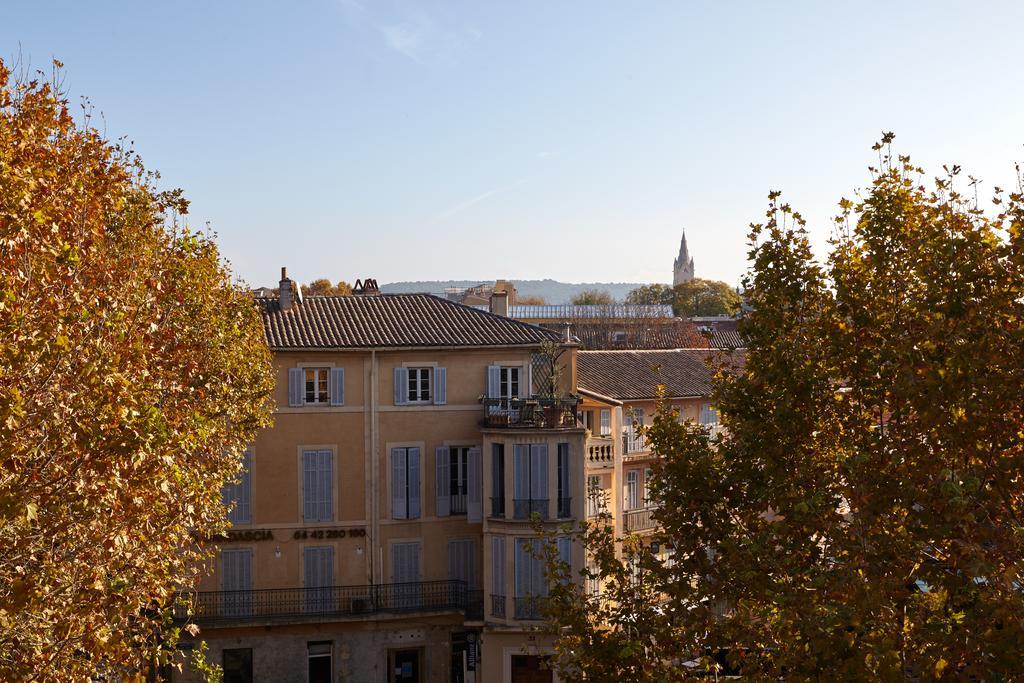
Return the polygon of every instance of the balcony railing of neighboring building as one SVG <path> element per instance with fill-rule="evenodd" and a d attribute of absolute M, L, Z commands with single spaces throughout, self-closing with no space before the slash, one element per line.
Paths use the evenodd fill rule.
<path fill-rule="evenodd" d="M 631 431 L 627 431 L 623 433 L 623 452 L 627 454 L 639 453 L 647 450 L 646 440 L 643 436 Z"/>
<path fill-rule="evenodd" d="M 541 620 L 545 618 L 545 614 L 548 598 L 543 596 L 514 597 L 514 618 L 524 620 Z"/>
<path fill-rule="evenodd" d="M 467 496 L 464 492 L 459 494 L 454 494 L 450 496 L 450 515 L 458 515 L 467 514 Z"/>
<path fill-rule="evenodd" d="M 506 617 L 506 596 L 504 595 L 491 594 L 491 615 L 495 617 L 502 618 Z"/>
<path fill-rule="evenodd" d="M 571 497 L 561 497 L 557 499 L 557 516 L 560 520 L 572 517 L 571 506 Z"/>
<path fill-rule="evenodd" d="M 491 497 L 491 517 L 503 518 L 505 514 L 505 498 L 503 497 Z"/>
<path fill-rule="evenodd" d="M 514 499 L 514 519 L 519 520 L 527 520 L 531 518 L 533 513 L 539 514 L 542 520 L 547 520 L 549 517 L 549 499 Z"/>
<path fill-rule="evenodd" d="M 586 464 L 591 467 L 611 467 L 614 463 L 614 443 L 612 437 L 608 436 L 592 436 L 587 440 L 586 447 Z"/>
<path fill-rule="evenodd" d="M 181 621 L 189 618 L 188 609 L 191 604 L 191 620 L 201 625 L 216 625 L 225 623 L 328 621 L 335 619 L 359 618 L 375 615 L 446 611 L 460 611 L 469 614 L 482 612 L 482 592 L 468 589 L 465 581 L 453 580 L 430 581 L 354 586 L 335 586 L 316 588 L 263 589 L 244 591 L 181 592 L 174 616 Z"/>
<path fill-rule="evenodd" d="M 546 398 L 483 398 L 484 414 L 483 426 L 488 427 L 517 428 L 574 428 L 578 426 L 576 408 L 581 400 L 576 395 L 558 399 Z"/>
<path fill-rule="evenodd" d="M 623 519 L 625 531 L 630 532 L 649 530 L 657 527 L 652 515 L 654 508 L 643 508 L 641 509 L 631 510 L 625 511 Z"/>

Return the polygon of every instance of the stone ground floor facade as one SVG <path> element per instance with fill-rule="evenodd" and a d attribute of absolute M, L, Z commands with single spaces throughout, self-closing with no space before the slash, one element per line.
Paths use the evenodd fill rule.
<path fill-rule="evenodd" d="M 557 683 L 558 679 L 547 667 L 546 661 L 552 650 L 549 636 L 526 629 L 506 629 L 465 623 L 460 615 L 440 615 L 402 620 L 247 626 L 203 629 L 197 639 L 207 642 L 207 660 L 224 667 L 224 683 L 460 683 Z M 201 679 L 186 668 L 183 673 L 172 676 L 175 682 L 193 683 Z M 187 651 L 196 645 L 192 641 L 182 644 Z"/>

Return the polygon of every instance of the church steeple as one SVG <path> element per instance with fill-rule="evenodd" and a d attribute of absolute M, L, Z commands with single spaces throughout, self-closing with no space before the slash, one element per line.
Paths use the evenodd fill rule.
<path fill-rule="evenodd" d="M 689 254 L 684 230 L 682 235 L 678 257 L 674 260 L 674 267 L 673 286 L 675 286 L 694 279 L 694 263 L 693 259 Z"/>

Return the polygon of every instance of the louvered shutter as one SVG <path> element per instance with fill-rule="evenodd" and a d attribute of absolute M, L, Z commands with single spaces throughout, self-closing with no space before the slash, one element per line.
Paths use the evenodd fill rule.
<path fill-rule="evenodd" d="M 320 578 L 322 587 L 329 587 L 334 585 L 334 548 L 329 546 L 320 549 Z"/>
<path fill-rule="evenodd" d="M 515 538 L 515 565 L 514 569 L 515 573 L 515 598 L 523 598 L 530 595 L 532 576 L 532 564 L 529 551 L 531 539 L 527 538 Z"/>
<path fill-rule="evenodd" d="M 514 445 L 514 490 L 513 494 L 516 501 L 522 500 L 526 500 L 530 498 L 530 470 L 530 454 L 528 445 Z"/>
<path fill-rule="evenodd" d="M 559 560 L 567 565 L 570 578 L 572 575 L 571 552 L 571 539 L 567 536 L 559 536 L 557 539 L 557 547 Z M 567 578 L 564 582 L 568 582 L 568 576 Z"/>
<path fill-rule="evenodd" d="M 393 448 L 391 454 L 391 468 L 392 474 L 391 479 L 392 519 L 408 519 L 407 492 L 407 476 L 406 449 L 400 448 Z"/>
<path fill-rule="evenodd" d="M 543 501 L 548 499 L 548 450 L 546 444 L 535 444 L 531 446 L 530 461 L 530 499 Z M 548 509 L 540 509 L 541 516 L 546 519 L 548 515 Z"/>
<path fill-rule="evenodd" d="M 436 460 L 436 512 L 437 516 L 450 516 L 450 453 L 448 447 L 441 446 L 436 448 L 435 454 Z"/>
<path fill-rule="evenodd" d="M 243 466 L 240 483 L 236 486 L 237 496 L 237 502 L 236 507 L 233 512 L 233 517 L 232 521 L 243 524 L 251 523 L 251 489 L 252 467 L 252 450 L 247 448 L 243 455 Z"/>
<path fill-rule="evenodd" d="M 317 451 L 304 451 L 302 460 L 303 474 L 303 516 L 305 521 L 315 521 L 317 516 Z"/>
<path fill-rule="evenodd" d="M 467 475 L 467 518 L 469 522 L 482 522 L 482 454 L 480 448 L 475 447 L 468 450 Z"/>
<path fill-rule="evenodd" d="M 447 403 L 446 383 L 446 368 L 442 367 L 435 367 L 434 372 L 433 403 L 439 405 L 443 405 Z"/>
<path fill-rule="evenodd" d="M 419 518 L 421 513 L 420 492 L 420 448 L 408 448 L 408 517 L 411 519 Z"/>
<path fill-rule="evenodd" d="M 396 367 L 394 370 L 394 405 L 408 405 L 408 368 Z"/>
<path fill-rule="evenodd" d="M 304 393 L 303 370 L 300 368 L 290 368 L 288 374 L 289 406 L 294 407 L 302 406 L 304 402 Z"/>
<path fill-rule="evenodd" d="M 561 500 L 570 498 L 569 461 L 569 443 L 558 443 L 557 460 L 556 466 L 557 472 L 557 483 L 556 481 L 557 497 L 560 499 L 558 504 L 561 505 Z"/>
<path fill-rule="evenodd" d="M 487 396 L 490 398 L 498 398 L 500 395 L 500 366 L 494 365 L 490 365 L 487 369 Z"/>
<path fill-rule="evenodd" d="M 333 517 L 333 478 L 332 453 L 328 450 L 323 450 L 318 453 L 318 469 L 317 473 L 319 492 L 318 521 L 331 521 Z"/>
<path fill-rule="evenodd" d="M 505 538 L 502 536 L 494 536 L 492 539 L 492 549 L 491 553 L 492 565 L 492 588 L 491 592 L 495 595 L 507 596 L 505 581 Z"/>
<path fill-rule="evenodd" d="M 335 406 L 340 406 L 344 405 L 344 395 L 345 373 L 344 368 L 332 368 L 330 371 L 330 405 Z"/>

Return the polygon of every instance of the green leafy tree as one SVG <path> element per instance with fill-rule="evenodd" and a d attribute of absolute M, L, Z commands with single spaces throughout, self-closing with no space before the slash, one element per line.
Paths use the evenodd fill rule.
<path fill-rule="evenodd" d="M 571 303 L 575 305 L 612 305 L 614 302 L 610 294 L 606 291 L 598 289 L 586 289 L 571 298 Z"/>
<path fill-rule="evenodd" d="M 671 301 L 675 315 L 682 317 L 733 315 L 738 312 L 742 303 L 742 298 L 734 289 L 724 282 L 695 278 L 689 281 L 675 286 L 673 290 Z"/>
<path fill-rule="evenodd" d="M 676 294 L 671 286 L 664 284 L 650 284 L 633 289 L 627 296 L 625 303 L 629 304 L 644 305 L 673 305 Z"/>
<path fill-rule="evenodd" d="M 352 295 L 352 288 L 350 284 L 344 281 L 339 281 L 336 285 L 332 285 L 329 279 L 323 278 L 319 278 L 302 287 L 302 292 L 307 295 L 318 296 L 329 296 Z"/>
<path fill-rule="evenodd" d="M 1024 676 L 1024 597 L 1022 593 L 1024 483 L 1024 194 L 996 192 L 994 209 L 985 213 L 956 190 L 957 166 L 926 188 L 908 157 L 893 157 L 885 135 L 870 188 L 858 202 L 844 200 L 830 256 L 823 265 L 813 259 L 802 218 L 772 192 L 766 222 L 751 227 L 751 271 L 745 282 L 752 309 L 741 324 L 749 346 L 741 370 L 721 363 L 713 395 L 726 429 L 715 439 L 662 404 L 646 436 L 658 458 L 652 490 L 659 530 L 647 540 L 626 536 L 620 558 L 607 520 L 588 526 L 580 537 L 606 589 L 603 596 L 590 595 L 577 583 L 553 585 L 551 607 L 558 668 L 568 675 L 585 670 L 588 680 L 684 680 L 716 664 L 727 664 L 751 680 L 810 680 L 826 675 L 841 680 L 963 679 L 1012 681 Z"/>
<path fill-rule="evenodd" d="M 232 283 L 213 242 L 167 220 L 188 210 L 179 191 L 159 192 L 133 151 L 105 140 L 88 122 L 76 124 L 58 87 L 42 80 L 14 81 L 0 61 L 0 601 L 0 680 L 130 680 L 167 659 L 177 633 L 168 616 L 176 589 L 189 587 L 211 548 L 200 541 L 223 530 L 226 522 L 220 487 L 239 471 L 242 451 L 260 427 L 268 426 L 273 376 L 260 322 L 249 294 Z"/>

